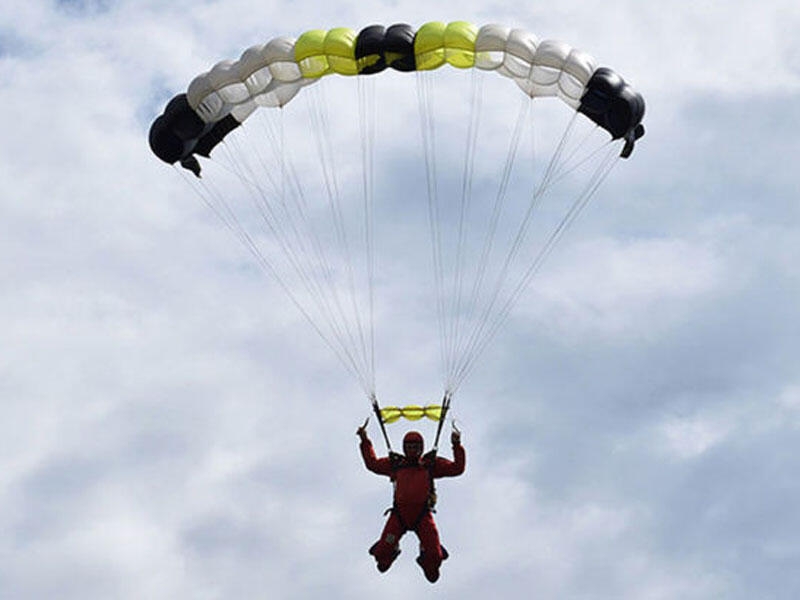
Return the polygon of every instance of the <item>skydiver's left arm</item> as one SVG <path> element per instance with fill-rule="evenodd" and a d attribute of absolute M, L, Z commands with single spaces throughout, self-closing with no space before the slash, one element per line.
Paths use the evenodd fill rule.
<path fill-rule="evenodd" d="M 460 438 L 460 434 L 454 431 L 451 438 L 454 460 L 452 461 L 437 456 L 433 476 L 436 477 L 453 477 L 461 475 L 465 471 L 466 463 L 466 456 L 464 448 L 461 444 Z"/>

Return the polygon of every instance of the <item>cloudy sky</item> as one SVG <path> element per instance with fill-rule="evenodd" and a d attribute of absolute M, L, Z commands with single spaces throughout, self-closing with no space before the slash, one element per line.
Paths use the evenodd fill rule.
<path fill-rule="evenodd" d="M 5 116 L 0 145 L 0 398 L 0 598 L 288 598 L 517 597 L 521 588 L 542 599 L 796 598 L 800 593 L 800 374 L 800 218 L 796 180 L 800 127 L 800 5 L 790 0 L 661 2 L 565 0 L 551 3 L 431 2 L 270 1 L 10 0 L 0 15 L 0 105 Z M 378 575 L 366 550 L 378 536 L 391 492 L 389 483 L 363 470 L 353 431 L 369 412 L 363 392 L 273 281 L 264 276 L 174 169 L 151 156 L 147 130 L 168 99 L 214 63 L 281 34 L 296 36 L 307 29 L 432 20 L 506 23 L 583 48 L 630 80 L 647 97 L 646 133 L 631 160 L 618 165 L 525 294 L 453 402 L 469 457 L 467 473 L 440 485 L 439 529 L 451 555 L 435 588 L 425 581 L 414 562 L 415 543 L 406 537 L 399 562 L 386 575 Z M 428 403 L 439 399 L 435 315 L 417 308 L 431 280 L 416 267 L 383 258 L 377 293 L 408 297 L 376 311 L 378 385 L 392 403 Z M 390 246 L 409 230 L 426 231 L 425 204 L 409 205 L 406 224 L 375 215 Z M 409 158 L 399 151 L 381 159 L 388 182 L 411 182 Z"/>

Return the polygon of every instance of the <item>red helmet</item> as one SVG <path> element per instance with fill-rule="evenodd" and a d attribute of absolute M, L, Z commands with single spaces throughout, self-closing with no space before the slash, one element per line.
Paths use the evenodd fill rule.
<path fill-rule="evenodd" d="M 411 431 L 406 433 L 403 439 L 403 451 L 407 456 L 418 457 L 422 454 L 424 443 L 422 435 L 419 432 Z"/>
<path fill-rule="evenodd" d="M 419 432 L 415 431 L 408 431 L 405 435 L 403 439 L 403 445 L 410 443 L 415 443 L 424 444 L 423 436 Z"/>

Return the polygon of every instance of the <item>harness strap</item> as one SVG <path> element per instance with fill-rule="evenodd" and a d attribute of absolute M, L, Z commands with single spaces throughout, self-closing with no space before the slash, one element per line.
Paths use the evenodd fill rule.
<path fill-rule="evenodd" d="M 423 507 L 411 526 L 408 525 L 403 518 L 399 510 L 395 505 L 391 507 L 387 508 L 383 514 L 385 516 L 389 514 L 395 514 L 400 522 L 401 526 L 407 531 L 412 531 L 416 532 L 419 525 L 426 514 L 433 513 L 436 511 L 428 506 Z"/>
<path fill-rule="evenodd" d="M 412 531 L 416 532 L 419 525 L 426 514 L 435 513 L 435 506 L 437 497 L 436 494 L 435 480 L 433 474 L 434 465 L 427 465 L 427 469 L 429 477 L 429 489 L 428 498 L 425 505 L 415 519 L 411 527 L 406 523 L 401 514 L 399 509 L 396 504 L 386 509 L 383 514 L 385 516 L 391 513 L 397 515 L 401 525 L 407 531 Z M 393 466 L 392 472 L 395 472 L 403 468 L 409 468 L 410 465 Z"/>

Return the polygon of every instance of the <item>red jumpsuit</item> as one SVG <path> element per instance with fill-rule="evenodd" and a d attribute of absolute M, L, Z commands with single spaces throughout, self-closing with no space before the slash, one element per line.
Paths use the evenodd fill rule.
<path fill-rule="evenodd" d="M 437 456 L 432 462 L 426 457 L 414 460 L 404 457 L 394 462 L 389 457 L 377 458 L 370 440 L 364 439 L 359 446 L 366 468 L 376 474 L 389 476 L 394 486 L 394 505 L 379 540 L 370 549 L 369 553 L 376 558 L 378 569 L 382 572 L 387 570 L 399 553 L 399 540 L 407 531 L 412 530 L 416 533 L 420 543 L 420 555 L 417 560 L 430 581 L 435 581 L 443 558 L 443 553 L 435 523 L 427 502 L 431 491 L 431 478 L 452 477 L 460 475 L 465 471 L 466 458 L 463 446 L 459 443 L 453 446 L 454 462 Z"/>

